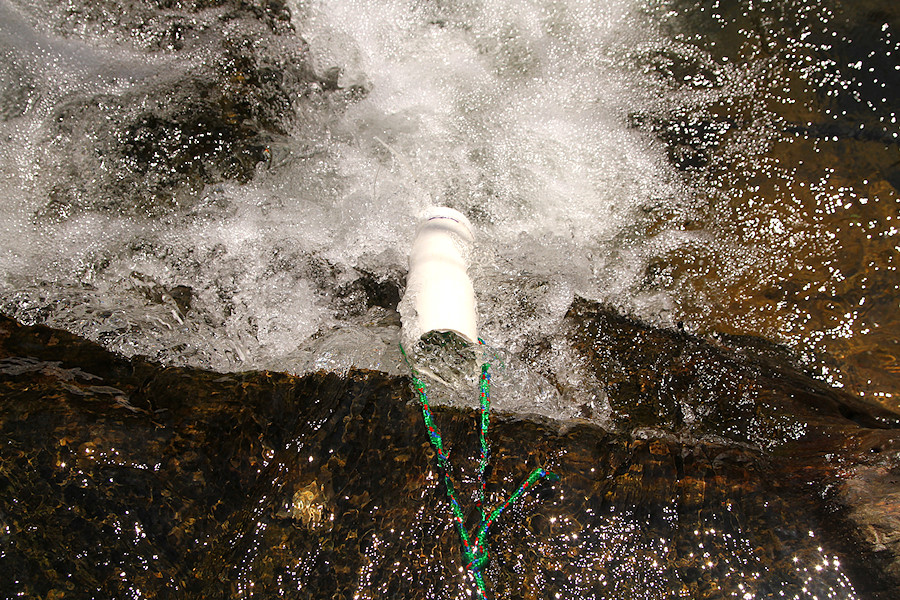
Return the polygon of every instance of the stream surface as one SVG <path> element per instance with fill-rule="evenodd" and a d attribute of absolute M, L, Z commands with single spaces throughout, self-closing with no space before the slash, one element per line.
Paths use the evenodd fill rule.
<path fill-rule="evenodd" d="M 406 597 L 398 582 L 430 572 L 435 580 L 413 593 L 430 598 L 464 597 L 472 588 L 461 574 L 438 482 L 391 479 L 361 449 L 385 455 L 413 479 L 433 465 L 403 376 L 408 373 L 398 350 L 407 256 L 421 211 L 441 204 L 464 212 L 476 231 L 471 273 L 493 368 L 495 408 L 507 419 L 503 473 L 549 460 L 573 477 L 539 498 L 568 495 L 571 504 L 518 509 L 525 528 L 498 531 L 505 552 L 488 577 L 499 597 L 600 597 L 610 585 L 615 598 L 893 598 L 900 581 L 898 457 L 893 435 L 900 407 L 900 9 L 894 0 L 562 0 L 556 1 L 0 0 L 0 309 L 7 338 L 43 325 L 79 336 L 8 345 L 2 355 L 4 464 L 0 469 L 0 557 L 23 575 L 2 590 L 40 597 L 162 597 L 173 589 L 225 596 L 297 597 Z M 132 438 L 136 454 L 117 466 L 138 491 L 101 491 L 109 461 L 68 470 L 69 432 L 81 434 L 77 454 Z M 452 423 L 471 423 L 476 381 L 471 373 L 432 391 Z M 387 517 L 377 511 L 421 488 L 436 514 L 408 505 Z M 247 401 L 248 437 L 227 433 L 228 410 Z M 85 550 L 71 537 L 39 537 L 42 521 L 65 531 L 91 531 Z M 347 435 L 345 416 L 374 409 L 373 429 Z M 134 544 L 96 558 L 102 539 L 121 537 L 134 530 Z M 705 568 L 692 535 L 717 548 Z M 174 483 L 140 478 L 167 463 Z M 267 386 L 265 370 L 282 383 L 257 394 L 236 381 Z M 342 442 L 331 446 L 316 437 L 326 421 Z M 304 471 L 294 458 L 301 440 L 314 470 Z M 85 509 L 71 523 L 53 510 L 68 505 Z M 266 438 L 283 408 L 294 422 Z M 158 530 L 152 544 L 136 552 L 151 521 Z M 336 580 L 316 578 L 339 562 L 347 558 Z M 578 520 L 558 530 L 543 518 Z M 178 385 L 154 371 L 185 374 Z M 130 586 L 112 584 L 113 564 Z M 148 514 L 128 513 L 149 496 Z"/>
<path fill-rule="evenodd" d="M 418 214 L 430 205 L 451 205 L 470 217 L 478 239 L 473 268 L 483 338 L 509 353 L 518 384 L 505 409 L 525 408 L 550 373 L 572 391 L 540 397 L 541 413 L 563 418 L 592 400 L 589 377 L 574 366 L 562 319 L 576 297 L 602 302 L 648 323 L 695 333 L 756 336 L 791 348 L 797 360 L 823 381 L 896 408 L 900 367 L 898 211 L 900 179 L 897 10 L 893 2 L 606 0 L 599 2 L 169 2 L 5 0 L 0 5 L 0 262 L 0 308 L 20 321 L 66 328 L 121 353 L 222 371 L 262 368 L 299 373 L 365 367 L 401 374 L 396 310 Z"/>
<path fill-rule="evenodd" d="M 0 582 L 2 597 L 69 598 L 366 598 L 453 599 L 473 597 L 476 585 L 465 570 L 443 483 L 407 378 L 372 371 L 320 372 L 302 377 L 270 372 L 225 374 L 124 359 L 63 331 L 21 325 L 0 319 Z M 621 427 L 607 430 L 584 419 L 565 422 L 495 413 L 488 438 L 492 454 L 485 497 L 488 508 L 498 507 L 537 464 L 558 473 L 559 481 L 539 483 L 495 521 L 486 540 L 490 560 L 483 573 L 490 598 L 748 599 L 759 598 L 892 600 L 900 589 L 900 485 L 900 422 L 896 414 L 843 393 L 792 369 L 776 354 L 712 345 L 684 334 L 650 328 L 582 300 L 565 318 L 573 332 L 571 341 L 594 375 L 607 381 L 608 401 Z M 468 528 L 476 528 L 478 440 L 473 410 L 445 408 L 435 410 Z"/>

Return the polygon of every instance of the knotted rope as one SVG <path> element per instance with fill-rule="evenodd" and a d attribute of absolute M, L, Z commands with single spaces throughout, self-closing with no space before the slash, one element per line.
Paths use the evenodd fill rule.
<path fill-rule="evenodd" d="M 490 460 L 490 449 L 487 437 L 489 426 L 490 396 L 490 363 L 486 362 L 481 366 L 479 416 L 479 432 L 481 451 L 477 472 L 479 487 L 476 503 L 479 512 L 480 520 L 472 534 L 465 528 L 465 518 L 454 483 L 450 475 L 450 466 L 441 435 L 430 407 L 425 384 L 411 363 L 401 344 L 400 351 L 410 371 L 415 390 L 422 408 L 424 421 L 430 443 L 436 451 L 438 467 L 442 474 L 455 525 L 461 541 L 464 566 L 472 575 L 477 587 L 478 598 L 488 599 L 483 572 L 490 558 L 486 539 L 491 526 L 507 507 L 515 502 L 540 480 L 546 478 L 551 481 L 556 481 L 560 478 L 555 474 L 540 467 L 533 470 L 508 499 L 488 513 L 484 506 L 486 483 L 484 475 Z M 485 343 L 479 339 L 480 345 Z"/>

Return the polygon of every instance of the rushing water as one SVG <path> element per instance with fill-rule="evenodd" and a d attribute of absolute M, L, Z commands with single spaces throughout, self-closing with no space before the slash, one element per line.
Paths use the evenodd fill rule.
<path fill-rule="evenodd" d="M 896 419 L 819 388 L 775 362 L 794 360 L 828 384 L 900 409 L 900 241 L 899 15 L 895 0 L 809 0 L 389 1 L 99 0 L 0 0 L 0 308 L 18 321 L 65 328 L 125 355 L 216 370 L 344 371 L 353 365 L 401 374 L 399 302 L 417 216 L 431 205 L 449 205 L 467 214 L 478 236 L 472 270 L 484 337 L 497 352 L 495 396 L 501 410 L 593 419 L 589 425 L 499 421 L 491 502 L 501 501 L 528 459 L 549 462 L 566 476 L 520 506 L 497 533 L 489 580 L 502 597 L 599 597 L 727 597 L 854 598 L 877 585 L 844 573 L 845 562 L 864 562 L 841 533 L 895 545 L 877 529 L 893 522 Z M 62 367 L 55 338 L 3 322 L 2 378 L 0 556 L 19 579 L 0 581 L 5 589 L 44 597 L 84 594 L 171 597 L 174 589 L 245 597 L 355 590 L 364 597 L 399 595 L 421 576 L 420 597 L 462 597 L 473 590 L 464 578 L 417 411 L 404 401 L 405 382 L 376 373 L 308 376 L 184 372 L 113 358 L 70 338 L 85 365 Z M 439 413 L 465 479 L 472 426 L 465 412 Z M 719 344 L 762 349 L 766 359 L 717 350 Z M 664 329 L 637 327 L 623 313 Z"/>
<path fill-rule="evenodd" d="M 0 117 L 2 308 L 16 319 L 68 328 L 119 352 L 221 370 L 264 368 L 298 372 L 359 366 L 399 372 L 397 304 L 417 215 L 432 203 L 453 206 L 468 215 L 478 231 L 474 276 L 484 337 L 517 360 L 522 373 L 552 373 L 576 391 L 586 386 L 562 334 L 562 318 L 576 296 L 600 301 L 653 323 L 705 334 L 753 335 L 791 346 L 805 365 L 833 384 L 896 406 L 900 328 L 897 273 L 900 166 L 896 90 L 900 82 L 897 10 L 893 2 L 737 1 L 467 2 L 271 2 L 258 5 L 220 2 L 3 2 L 0 7 Z M 571 412 L 560 398 L 547 398 L 548 412 L 560 417 Z"/>

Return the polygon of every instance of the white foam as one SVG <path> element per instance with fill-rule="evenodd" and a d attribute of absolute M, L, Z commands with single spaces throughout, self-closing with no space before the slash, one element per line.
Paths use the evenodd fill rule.
<path fill-rule="evenodd" d="M 472 269 L 484 337 L 515 355 L 542 339 L 552 341 L 551 363 L 572 360 L 560 341 L 562 319 L 576 295 L 605 301 L 661 316 L 671 300 L 661 293 L 636 297 L 633 285 L 666 238 L 644 239 L 639 231 L 641 210 L 648 205 L 685 201 L 660 146 L 626 124 L 629 114 L 654 107 L 659 92 L 619 60 L 631 49 L 661 43 L 633 0 L 527 3 L 502 1 L 422 4 L 397 0 L 292 2 L 293 25 L 308 47 L 319 74 L 339 67 L 338 86 L 365 89 L 365 96 L 355 103 L 311 106 L 296 98 L 296 129 L 271 148 L 274 158 L 248 184 L 222 183 L 203 189 L 192 208 L 149 217 L 122 209 L 100 209 L 92 196 L 78 215 L 39 216 L 53 187 L 67 186 L 66 164 L 101 169 L 96 147 L 85 147 L 81 158 L 61 155 L 67 145 L 45 146 L 49 115 L 69 99 L 163 85 L 143 78 L 188 73 L 198 60 L 190 55 L 146 58 L 135 51 L 96 50 L 79 41 L 37 35 L 24 17 L 0 25 L 13 47 L 10 57 L 37 79 L 40 108 L 1 125 L 7 138 L 0 143 L 4 310 L 22 318 L 67 327 L 123 352 L 148 354 L 163 361 L 223 369 L 269 368 L 299 371 L 356 366 L 398 371 L 399 358 L 389 338 L 400 329 L 354 299 L 348 290 L 361 273 L 400 285 L 419 212 L 434 204 L 454 207 L 470 217 L 478 239 Z M 561 414 L 559 394 L 524 364 L 510 360 L 510 373 L 526 382 L 508 407 L 525 410 L 536 396 L 548 414 Z M 129 118 L 136 113 L 97 106 L 85 119 Z M 170 292 L 179 285 L 192 288 L 190 309 L 180 309 Z M 60 60 L 22 58 L 26 44 L 36 45 Z M 590 385 L 576 370 L 564 376 Z M 0 0 L 0 18 L 12 10 Z M 216 46 L 204 60 L 217 61 Z"/>

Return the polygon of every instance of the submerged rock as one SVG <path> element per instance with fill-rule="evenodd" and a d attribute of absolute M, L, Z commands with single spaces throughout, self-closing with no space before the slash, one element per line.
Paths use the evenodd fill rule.
<path fill-rule="evenodd" d="M 301 377 L 265 372 L 226 374 L 159 366 L 140 359 L 125 360 L 68 333 L 0 321 L 0 573 L 0 594 L 5 597 L 140 597 L 457 598 L 475 590 L 463 572 L 448 503 L 408 380 L 375 372 L 319 373 Z M 538 464 L 562 476 L 556 484 L 544 483 L 503 515 L 491 530 L 487 588 L 495 598 L 658 598 L 789 597 L 894 598 L 900 590 L 900 494 L 896 416 L 838 393 L 767 357 L 636 324 L 594 305 L 579 302 L 570 312 L 574 342 L 606 387 L 615 425 L 606 429 L 588 421 L 560 423 L 502 414 L 492 422 L 487 502 L 495 506 Z M 477 439 L 473 412 L 438 408 L 435 416 L 451 452 L 454 474 L 473 527 Z"/>

